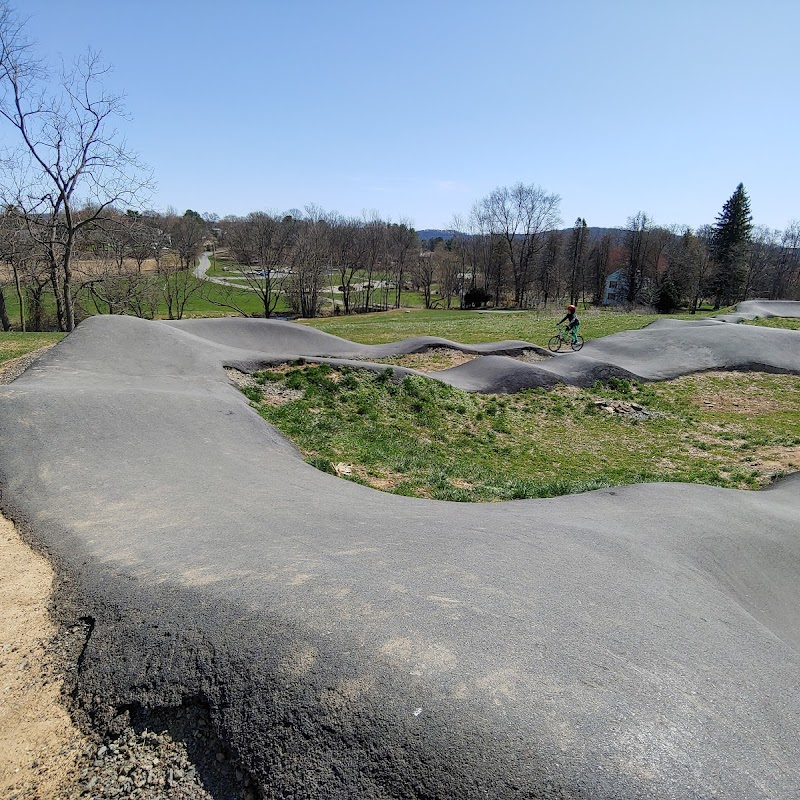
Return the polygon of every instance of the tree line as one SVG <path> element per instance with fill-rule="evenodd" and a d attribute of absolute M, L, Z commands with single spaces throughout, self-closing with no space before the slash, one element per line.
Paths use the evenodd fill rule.
<path fill-rule="evenodd" d="M 287 298 L 290 309 L 304 316 L 316 316 L 325 300 L 333 312 L 349 313 L 400 306 L 402 291 L 418 291 L 425 307 L 464 308 L 486 305 L 527 308 L 561 302 L 647 306 L 666 312 L 684 308 L 694 313 L 704 302 L 716 308 L 757 296 L 771 299 L 800 297 L 800 221 L 791 222 L 784 231 L 753 225 L 749 197 L 740 183 L 713 223 L 694 230 L 687 227 L 657 225 L 646 212 L 632 214 L 623 228 L 593 232 L 584 218 L 577 219 L 571 230 L 560 229 L 559 197 L 533 184 L 518 183 L 509 187 L 499 187 L 475 203 L 467 217 L 455 217 L 450 234 L 422 244 L 408 220 L 395 224 L 374 215 L 351 218 L 313 208 L 284 215 L 255 212 L 244 217 L 229 217 L 219 223 L 223 239 L 239 263 L 259 267 L 245 279 L 263 300 L 265 317 L 275 312 L 279 295 Z M 609 291 L 609 276 L 615 276 L 613 293 Z"/>
<path fill-rule="evenodd" d="M 151 174 L 128 149 L 116 126 L 124 115 L 121 97 L 104 88 L 106 69 L 91 50 L 55 78 L 47 65 L 38 58 L 23 26 L 5 0 L 0 0 L 0 123 L 11 136 L 0 167 L 0 326 L 71 331 L 83 315 L 113 313 L 181 318 L 194 295 L 223 310 L 268 317 L 281 309 L 310 318 L 320 313 L 351 313 L 401 306 L 404 292 L 417 292 L 426 308 L 487 305 L 527 308 L 565 301 L 599 304 L 613 300 L 626 306 L 649 305 L 667 312 L 681 307 L 696 311 L 704 301 L 718 307 L 753 297 L 800 298 L 800 222 L 792 222 L 781 232 L 754 225 L 745 186 L 738 185 L 714 223 L 694 230 L 656 225 L 644 211 L 631 216 L 624 227 L 596 234 L 582 217 L 567 231 L 561 230 L 560 197 L 536 185 L 520 183 L 496 189 L 474 203 L 467 215 L 454 217 L 449 236 L 424 247 L 409 220 L 384 220 L 376 213 L 348 217 L 313 206 L 282 213 L 262 211 L 221 219 L 212 214 L 144 211 L 153 185 Z M 236 282 L 197 281 L 191 271 L 204 247 L 214 252 L 223 246 L 239 268 Z"/>
<path fill-rule="evenodd" d="M 5 280 L 0 280 L 0 323 L 4 329 L 41 330 L 55 327 L 64 330 L 89 313 L 130 314 L 145 318 L 181 318 L 193 296 L 223 311 L 268 317 L 279 311 L 309 317 L 324 313 L 352 313 L 401 307 L 405 292 L 416 292 L 425 308 L 469 308 L 484 306 L 528 308 L 566 302 L 600 305 L 613 297 L 615 306 L 650 306 L 667 313 L 682 308 L 695 312 L 704 301 L 718 308 L 749 297 L 800 298 L 800 223 L 792 222 L 783 232 L 753 225 L 745 188 L 739 184 L 714 223 L 696 230 L 659 226 L 643 211 L 631 216 L 624 228 L 593 231 L 582 217 L 569 230 L 560 230 L 559 198 L 532 184 L 498 188 L 474 204 L 467 218 L 455 218 L 449 237 L 422 243 L 409 220 L 385 221 L 376 213 L 349 217 L 314 206 L 282 213 L 260 211 L 221 219 L 213 214 L 120 210 L 86 205 L 71 210 L 72 234 L 63 216 L 41 218 L 9 203 L 0 217 L 0 255 L 6 266 Z M 221 285 L 198 280 L 191 273 L 202 251 L 224 252 L 236 278 Z M 62 251 L 69 239 L 71 314 L 67 310 Z M 16 297 L 17 319 L 11 318 L 5 295 Z M 613 294 L 608 291 L 609 276 L 615 277 Z M 61 246 L 60 262 L 52 253 Z"/>
<path fill-rule="evenodd" d="M 577 218 L 571 230 L 560 230 L 559 198 L 536 186 L 520 184 L 510 187 L 500 187 L 474 204 L 468 216 L 454 218 L 452 238 L 440 240 L 437 246 L 456 254 L 461 265 L 463 303 L 468 306 L 490 302 L 496 305 L 507 303 L 523 308 L 564 301 L 597 305 L 609 301 L 608 278 L 616 275 L 612 304 L 627 306 L 650 306 L 666 312 L 684 308 L 694 313 L 704 301 L 716 308 L 754 297 L 800 299 L 800 222 L 794 220 L 782 231 L 753 225 L 749 197 L 740 183 L 713 223 L 694 230 L 688 227 L 657 225 L 645 211 L 636 213 L 619 229 L 592 231 L 585 218 Z"/>

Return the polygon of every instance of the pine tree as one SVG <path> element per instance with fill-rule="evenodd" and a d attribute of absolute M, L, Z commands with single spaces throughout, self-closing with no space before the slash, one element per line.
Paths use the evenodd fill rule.
<path fill-rule="evenodd" d="M 746 276 L 748 252 L 751 238 L 752 218 L 749 199 L 742 183 L 740 183 L 731 197 L 725 204 L 714 225 L 712 244 L 712 252 L 715 264 L 715 270 L 712 281 L 712 288 L 715 300 L 715 308 L 725 305 L 730 305 L 742 299 Z"/>

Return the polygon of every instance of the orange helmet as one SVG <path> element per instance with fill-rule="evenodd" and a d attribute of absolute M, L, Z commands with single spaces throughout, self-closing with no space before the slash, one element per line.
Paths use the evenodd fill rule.
<path fill-rule="evenodd" d="M 568 312 L 569 311 L 572 312 L 576 311 L 576 306 L 571 304 L 567 307 Z"/>

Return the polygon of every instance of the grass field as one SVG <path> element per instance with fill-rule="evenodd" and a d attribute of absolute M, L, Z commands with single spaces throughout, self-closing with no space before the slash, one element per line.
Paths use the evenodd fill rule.
<path fill-rule="evenodd" d="M 564 313 L 543 314 L 535 311 L 511 313 L 484 313 L 476 311 L 412 310 L 399 311 L 307 320 L 301 321 L 318 329 L 359 343 L 372 344 L 393 342 L 417 336 L 436 336 L 467 344 L 507 340 L 522 340 L 544 345 L 553 334 L 555 325 Z M 579 314 L 581 325 L 580 332 L 586 340 L 597 338 L 625 330 L 642 328 L 657 319 L 663 319 L 666 315 L 628 313 L 590 310 Z M 669 316 L 680 319 L 699 319 L 703 315 L 678 314 Z"/>
<path fill-rule="evenodd" d="M 65 334 L 61 333 L 31 333 L 1 332 L 0 337 L 0 365 L 25 355 L 42 347 L 54 344 L 64 338 Z"/>
<path fill-rule="evenodd" d="M 792 318 L 779 318 L 775 318 L 757 319 L 746 323 L 749 324 L 767 327 L 795 330 L 800 330 L 800 319 Z"/>
<path fill-rule="evenodd" d="M 638 385 L 622 381 L 585 390 L 563 386 L 552 390 L 527 390 L 514 395 L 489 396 L 470 394 L 423 377 L 410 377 L 397 384 L 388 371 L 379 375 L 319 365 L 256 373 L 255 384 L 243 390 L 261 414 L 297 445 L 310 463 L 325 471 L 347 473 L 349 479 L 398 494 L 458 501 L 485 501 L 552 496 L 635 482 L 678 481 L 757 489 L 784 472 L 800 469 L 800 380 L 797 376 L 733 373 L 705 373 L 662 383 Z M 634 410 L 611 414 L 597 403 Z"/>
<path fill-rule="evenodd" d="M 192 285 L 200 284 L 202 288 L 189 298 L 184 313 L 184 317 L 210 317 L 236 315 L 236 311 L 219 304 L 225 299 L 225 287 L 189 276 L 188 280 Z M 263 305 L 255 292 L 244 289 L 238 289 L 233 292 L 232 299 L 249 315 L 263 315 Z M 6 292 L 7 309 L 13 325 L 19 322 L 19 308 L 16 296 L 10 292 Z M 55 304 L 52 294 L 46 294 L 44 298 L 45 311 L 52 325 L 56 326 L 56 317 Z M 82 293 L 77 293 L 76 306 L 83 308 L 91 314 L 94 310 L 94 304 Z M 166 303 L 162 301 L 157 309 L 156 318 L 166 319 L 168 314 Z M 277 309 L 280 313 L 289 310 L 282 298 Z"/>

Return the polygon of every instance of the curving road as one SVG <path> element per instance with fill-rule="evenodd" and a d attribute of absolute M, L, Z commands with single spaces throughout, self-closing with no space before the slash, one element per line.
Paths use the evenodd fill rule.
<path fill-rule="evenodd" d="M 168 708 L 199 700 L 208 704 L 215 728 L 245 762 L 267 798 L 707 798 L 785 798 L 800 795 L 800 697 L 800 477 L 792 477 L 764 492 L 746 492 L 683 484 L 640 485 L 552 499 L 476 505 L 419 500 L 386 494 L 315 471 L 230 385 L 221 366 L 267 362 L 300 340 L 330 359 L 352 356 L 359 347 L 289 324 L 253 320 L 166 324 L 121 317 L 93 317 L 2 392 L 0 411 L 2 510 L 51 553 L 63 577 L 57 607 L 65 625 L 86 619 L 90 632 L 80 663 L 75 697 L 101 724 L 123 708 Z M 800 373 L 800 333 L 714 323 L 665 327 L 659 337 L 612 336 L 590 351 L 593 360 L 631 371 L 649 363 L 653 375 L 677 370 L 664 340 L 685 348 L 684 371 L 728 363 L 745 346 L 774 354 L 771 368 Z M 574 377 L 572 355 L 547 361 Z M 514 361 L 496 354 L 472 362 Z M 729 349 L 717 331 L 737 336 Z"/>
<path fill-rule="evenodd" d="M 200 255 L 198 263 L 192 273 L 196 278 L 232 288 L 242 289 L 250 291 L 257 291 L 254 287 L 239 283 L 233 283 L 230 279 L 214 276 L 208 276 L 207 273 L 210 268 L 210 260 L 207 254 L 204 252 Z"/>

